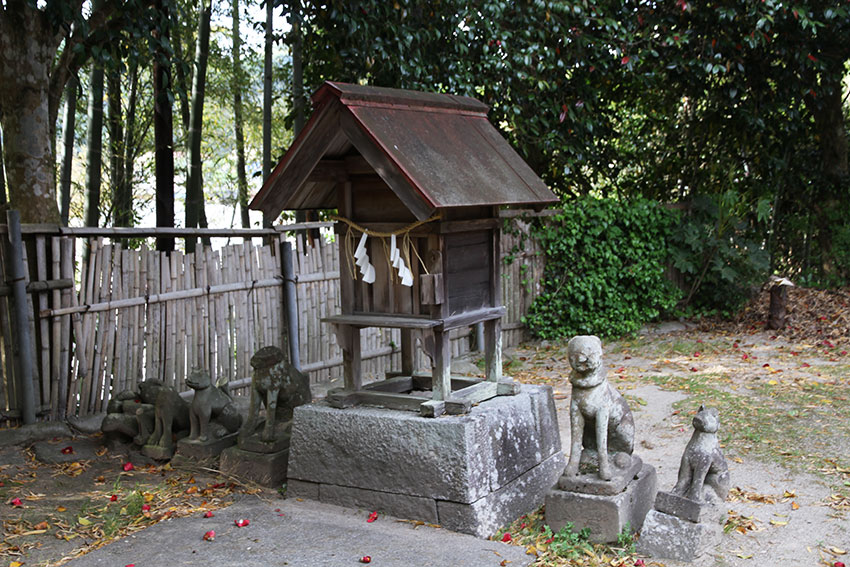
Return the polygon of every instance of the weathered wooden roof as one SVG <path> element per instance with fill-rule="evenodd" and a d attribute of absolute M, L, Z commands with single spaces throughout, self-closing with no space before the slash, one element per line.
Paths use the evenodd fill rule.
<path fill-rule="evenodd" d="M 540 206 L 557 202 L 557 198 L 514 150 L 487 119 L 488 106 L 472 98 L 458 96 L 327 82 L 311 97 L 316 111 L 249 206 L 274 217 L 286 209 L 336 208 L 336 185 L 350 174 L 364 173 L 364 165 L 375 171 L 417 218 L 424 219 L 440 209 L 469 206 L 517 205 Z"/>

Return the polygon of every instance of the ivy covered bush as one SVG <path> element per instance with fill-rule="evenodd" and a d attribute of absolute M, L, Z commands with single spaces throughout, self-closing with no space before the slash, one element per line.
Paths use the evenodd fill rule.
<path fill-rule="evenodd" d="M 618 336 L 632 332 L 674 307 L 681 294 L 664 276 L 668 254 L 667 244 L 675 220 L 673 215 L 654 202 L 646 200 L 621 201 L 586 197 L 563 204 L 564 212 L 536 225 L 532 236 L 538 239 L 545 255 L 545 267 L 542 282 L 542 292 L 531 305 L 524 321 L 536 336 L 548 339 L 583 334 Z"/>

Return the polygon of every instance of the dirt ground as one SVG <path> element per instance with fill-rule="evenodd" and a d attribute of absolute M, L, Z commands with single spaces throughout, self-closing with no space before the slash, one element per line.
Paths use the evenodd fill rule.
<path fill-rule="evenodd" d="M 763 330 L 758 314 L 750 313 L 734 324 L 665 324 L 648 329 L 637 337 L 605 343 L 605 363 L 609 369 L 609 379 L 626 397 L 636 416 L 636 452 L 657 470 L 660 490 L 669 490 L 674 484 L 681 453 L 691 434 L 690 418 L 701 402 L 720 410 L 721 437 L 735 486 L 727 502 L 726 532 L 714 553 L 694 563 L 695 567 L 769 565 L 835 565 L 849 562 L 850 530 L 850 338 L 829 321 L 847 325 L 847 299 L 824 318 L 824 309 L 814 311 L 815 323 L 806 323 L 805 312 L 798 304 L 794 328 L 784 336 Z M 207 470 L 178 472 L 152 462 L 137 453 L 102 448 L 97 438 L 47 440 L 30 448 L 0 447 L 0 518 L 3 530 L 0 546 L 0 567 L 57 565 L 74 556 L 140 530 L 165 518 L 209 511 L 228 505 L 239 493 L 251 492 L 273 499 L 279 494 L 246 486 Z M 525 382 L 550 384 L 554 389 L 565 450 L 568 446 L 569 383 L 565 344 L 532 343 L 506 353 L 505 373 Z M 527 551 L 538 556 L 537 565 L 633 565 L 680 566 L 674 562 L 642 558 L 625 550 L 619 556 L 603 548 L 569 561 L 552 557 L 524 522 L 511 526 L 514 544 L 534 546 Z"/>
<path fill-rule="evenodd" d="M 721 416 L 721 439 L 730 469 L 734 487 L 726 504 L 728 513 L 723 539 L 713 554 L 690 564 L 699 567 L 765 565 L 830 565 L 847 561 L 850 544 L 850 418 L 850 359 L 846 337 L 843 344 L 826 339 L 792 341 L 755 328 L 731 326 L 705 331 L 683 324 L 666 324 L 653 328 L 638 337 L 605 344 L 605 363 L 609 369 L 609 380 L 624 394 L 632 407 L 636 424 L 636 453 L 657 469 L 659 490 L 670 490 L 675 483 L 680 457 L 692 432 L 690 421 L 700 403 L 718 408 Z M 521 380 L 553 385 L 564 443 L 569 439 L 569 369 L 565 345 L 543 342 L 511 350 L 506 372 Z M 570 564 L 551 559 L 536 546 L 540 565 L 634 565 L 638 556 L 631 554 L 573 560 Z M 646 565 L 678 567 L 681 563 L 643 558 Z M 535 544 L 540 538 L 523 541 L 519 543 Z"/>

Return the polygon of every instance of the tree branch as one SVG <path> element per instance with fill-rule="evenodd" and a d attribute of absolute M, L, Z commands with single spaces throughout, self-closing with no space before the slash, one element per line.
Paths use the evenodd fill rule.
<path fill-rule="evenodd" d="M 105 42 L 110 34 L 101 34 L 98 39 L 98 34 L 121 19 L 114 17 L 124 4 L 123 0 L 108 0 L 93 10 L 92 14 L 86 22 L 86 26 L 76 25 L 71 33 L 65 38 L 65 45 L 51 73 L 49 92 L 49 118 L 54 121 L 58 115 L 59 104 L 65 85 L 72 74 L 79 70 L 88 57 L 75 57 L 74 48 L 78 45 L 82 44 L 90 46 Z"/>

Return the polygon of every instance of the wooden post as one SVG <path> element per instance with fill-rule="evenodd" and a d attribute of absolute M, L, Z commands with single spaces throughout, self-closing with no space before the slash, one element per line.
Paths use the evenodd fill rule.
<path fill-rule="evenodd" d="M 7 220 L 10 250 L 11 268 L 11 284 L 15 309 L 14 313 L 17 338 L 15 345 L 17 349 L 16 356 L 19 362 L 21 395 L 21 413 L 24 424 L 31 424 L 36 422 L 33 384 L 32 349 L 32 339 L 29 326 L 27 310 L 26 281 L 28 277 L 24 270 L 22 251 L 23 244 L 21 235 L 20 212 L 16 210 L 8 210 L 7 215 Z"/>
<path fill-rule="evenodd" d="M 298 310 L 292 249 L 291 242 L 281 241 L 281 269 L 283 277 L 283 299 L 284 319 L 286 323 L 286 334 L 288 339 L 290 362 L 297 370 L 301 370 L 299 337 L 298 330 Z"/>
<path fill-rule="evenodd" d="M 434 330 L 434 351 L 432 373 L 432 399 L 435 401 L 443 401 L 449 398 L 451 394 L 451 356 L 450 331 Z"/>
<path fill-rule="evenodd" d="M 356 391 L 362 389 L 362 370 L 361 337 L 360 328 L 349 325 L 339 325 L 337 331 L 337 339 L 343 351 L 343 364 L 344 384 L 345 390 Z"/>
<path fill-rule="evenodd" d="M 501 324 L 500 319 L 494 319 L 484 322 L 485 346 L 484 350 L 485 354 L 485 375 L 487 381 L 496 382 L 500 381 L 502 374 L 502 367 L 501 352 L 502 348 L 501 329 Z"/>
<path fill-rule="evenodd" d="M 414 357 L 414 346 L 413 330 L 404 328 L 400 330 L 401 352 L 401 371 L 404 376 L 412 376 L 415 370 Z"/>

